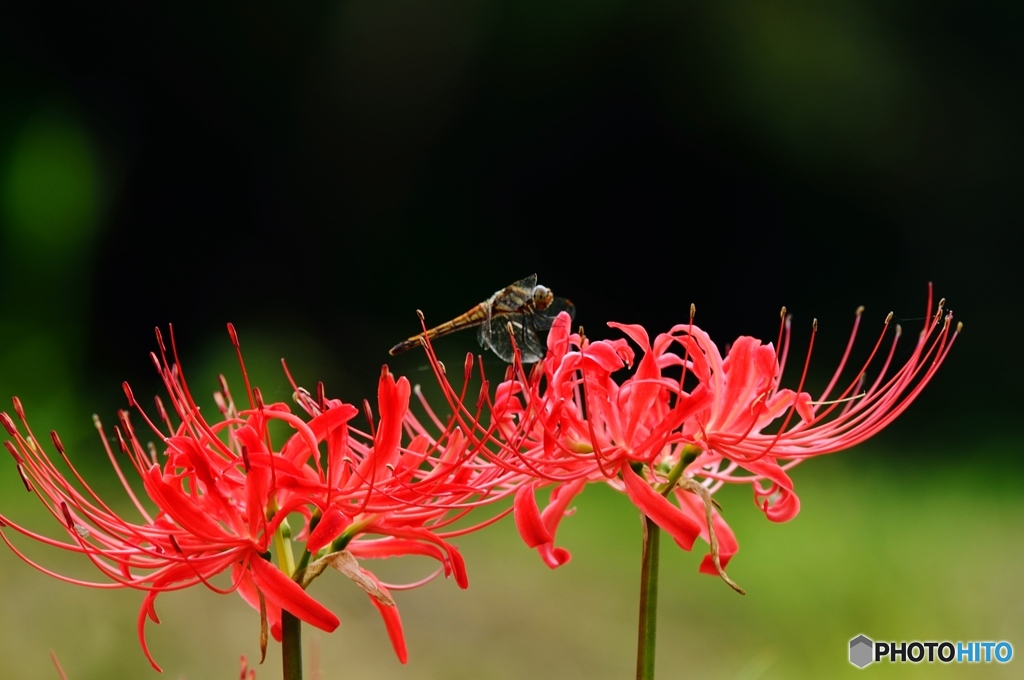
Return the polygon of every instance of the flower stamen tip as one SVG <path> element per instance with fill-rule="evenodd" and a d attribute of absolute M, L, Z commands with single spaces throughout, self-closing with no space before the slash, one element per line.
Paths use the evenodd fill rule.
<path fill-rule="evenodd" d="M 54 445 L 58 451 L 62 456 L 65 456 L 65 450 L 57 432 L 54 429 L 51 433 L 51 439 Z"/>
<path fill-rule="evenodd" d="M 15 460 L 18 465 L 22 464 L 22 459 L 17 449 L 13 443 L 9 441 L 5 441 L 4 444 L 8 451 L 12 456 Z"/>
<path fill-rule="evenodd" d="M 167 534 L 168 538 L 171 544 L 175 551 L 179 554 L 183 554 L 183 553 L 180 547 L 173 534 Z"/>
<path fill-rule="evenodd" d="M 19 461 L 16 467 L 26 489 L 29 493 L 33 493 L 33 488 L 27 476 L 21 463 Z"/>
<path fill-rule="evenodd" d="M 71 516 L 71 514 L 66 502 L 61 500 L 60 506 L 68 527 L 70 529 L 74 529 L 74 522 Z"/>
<path fill-rule="evenodd" d="M 17 435 L 17 431 L 12 419 L 5 413 L 0 413 L 0 421 L 2 421 L 4 426 L 8 433 L 12 437 Z"/>
<path fill-rule="evenodd" d="M 130 407 L 134 408 L 138 405 L 135 399 L 131 388 L 127 381 L 122 383 L 123 390 L 128 400 L 128 403 Z"/>

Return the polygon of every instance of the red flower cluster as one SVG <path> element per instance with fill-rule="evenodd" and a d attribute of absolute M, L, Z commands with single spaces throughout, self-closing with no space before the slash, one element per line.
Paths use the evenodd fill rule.
<path fill-rule="evenodd" d="M 157 399 L 157 418 L 146 417 L 125 384 L 128 399 L 160 441 L 147 449 L 124 410 L 114 431 L 120 457 L 96 420 L 108 457 L 139 517 L 126 520 L 95 494 L 71 463 L 55 432 L 50 439 L 70 474 L 62 473 L 29 429 L 20 401 L 14 402 L 21 429 L 5 412 L 0 419 L 13 440 L 5 442 L 25 483 L 63 527 L 64 539 L 41 535 L 0 514 L 0 538 L 30 565 L 65 581 L 104 588 L 129 587 L 146 592 L 137 622 L 143 650 L 154 665 L 143 636 L 146 617 L 158 622 L 154 605 L 158 594 L 202 584 L 219 593 L 237 592 L 257 611 L 273 636 L 281 640 L 282 611 L 329 632 L 340 620 L 304 589 L 328 567 L 336 568 L 366 590 L 381 614 L 400 660 L 407 660 L 401 624 L 388 587 L 360 565 L 359 560 L 418 554 L 438 561 L 438 571 L 467 587 L 463 558 L 447 539 L 485 526 L 505 513 L 457 530 L 450 525 L 474 509 L 510 495 L 520 535 L 553 568 L 570 560 L 569 551 L 555 546 L 555 534 L 574 497 L 590 482 L 607 483 L 626 494 L 639 510 L 688 551 L 699 537 L 711 546 L 700 570 L 730 581 L 723 570 L 739 546 L 710 495 L 726 483 L 751 484 L 756 503 L 771 521 L 789 521 L 800 509 L 788 470 L 806 458 L 837 451 L 864 441 L 898 416 L 932 378 L 959 333 L 940 301 L 933 311 L 930 291 L 927 320 L 906 360 L 896 367 L 899 326 L 888 349 L 882 348 L 891 315 L 868 358 L 840 388 L 861 319 L 859 309 L 846 351 L 826 388 L 814 399 L 804 388 L 811 351 L 794 390 L 780 387 L 790 343 L 790 320 L 784 313 L 777 346 L 740 336 L 724 354 L 691 320 L 653 338 L 641 326 L 611 323 L 626 338 L 594 341 L 570 332 L 570 316 L 561 313 L 549 332 L 547 355 L 528 375 L 517 360 L 491 395 L 485 379 L 475 409 L 466 406 L 472 356 L 467 357 L 465 384 L 456 392 L 428 343 L 427 354 L 453 413 L 446 421 L 437 417 L 420 394 L 431 430 L 409 412 L 411 385 L 384 368 L 379 381 L 376 418 L 366 404 L 369 432 L 355 428 L 356 406 L 293 386 L 303 418 L 282 403 L 267 404 L 244 373 L 247 408 L 237 408 L 222 378 L 218 418 L 207 421 L 191 395 L 172 344 L 170 356 L 161 338 L 153 359 L 169 395 L 172 414 Z M 100 583 L 83 582 L 49 571 L 17 550 L 5 528 L 51 546 L 87 556 L 107 580 Z M 149 502 L 136 496 L 122 466 L 122 456 L 142 481 Z M 550 486 L 549 501 L 541 511 L 535 492 Z M 272 422 L 289 429 L 283 440 L 270 432 Z M 213 585 L 213 577 L 231 574 L 226 588 Z"/>
<path fill-rule="evenodd" d="M 26 563 L 65 581 L 104 588 L 127 587 L 145 591 L 138 624 L 141 644 L 154 668 L 143 634 L 146 617 L 158 622 L 154 605 L 158 594 L 202 584 L 219 593 L 236 591 L 263 616 L 275 638 L 280 639 L 282 610 L 327 632 L 339 626 L 338 618 L 303 589 L 328 566 L 337 568 L 366 590 L 381 613 L 400 661 L 406 662 L 406 650 L 399 616 L 386 586 L 358 565 L 356 558 L 381 558 L 414 554 L 433 558 L 463 589 L 468 585 L 463 559 L 440 531 L 467 512 L 482 497 L 501 497 L 510 473 L 493 467 L 465 464 L 474 454 L 459 428 L 444 428 L 432 436 L 409 411 L 410 384 L 383 369 L 378 386 L 378 418 L 374 421 L 366 405 L 371 432 L 362 432 L 351 424 L 359 412 L 353 405 L 296 388 L 296 399 L 308 418 L 299 418 L 284 403 L 264 403 L 259 390 L 246 383 L 247 408 L 237 409 L 224 380 L 216 397 L 220 417 L 207 421 L 193 399 L 176 358 L 172 364 L 160 339 L 160 353 L 152 356 L 168 393 L 177 425 L 158 398 L 156 420 L 146 417 L 125 384 L 130 403 L 160 440 L 159 449 L 144 446 L 125 410 L 114 432 L 118 448 L 137 474 L 155 511 L 136 496 L 102 426 L 96 421 L 110 461 L 140 517 L 136 521 L 123 518 L 93 492 L 69 460 L 55 432 L 50 439 L 71 475 L 60 472 L 29 428 L 19 399 L 13 402 L 22 430 L 5 412 L 0 417 L 12 440 L 5 442 L 29 491 L 34 492 L 65 530 L 64 540 L 36 533 L 0 514 L 0 536 Z M 84 582 L 48 570 L 21 553 L 10 540 L 4 526 L 52 547 L 86 555 L 109 581 L 100 583 Z M 291 430 L 282 443 L 275 445 L 268 426 L 276 420 Z M 299 565 L 295 563 L 292 541 L 306 542 Z M 211 578 L 230 572 L 230 585 L 221 589 Z M 297 517 L 302 524 L 295 529 L 287 525 Z M 228 327 L 236 349 L 238 336 Z"/>
<path fill-rule="evenodd" d="M 499 439 L 501 464 L 531 477 L 516 492 L 515 518 L 522 537 L 553 568 L 567 562 L 570 553 L 554 545 L 555 533 L 573 498 L 590 482 L 606 482 L 627 494 L 633 503 L 687 551 L 699 536 L 711 545 L 700 571 L 725 577 L 724 568 L 738 548 L 737 540 L 709 496 L 726 482 L 751 484 L 757 504 L 771 521 L 787 521 L 797 514 L 800 504 L 787 471 L 806 458 L 842 450 L 868 439 L 902 413 L 939 368 L 959 332 L 941 300 L 933 310 L 930 289 L 927 320 L 910 355 L 900 367 L 892 366 L 901 332 L 898 325 L 888 351 L 881 348 L 892 317 L 891 313 L 869 357 L 843 388 L 837 387 L 847 365 L 861 319 L 859 309 L 846 350 L 830 382 L 816 399 L 804 390 L 811 350 L 795 390 L 779 387 L 790 344 L 790 320 L 784 309 L 779 341 L 781 351 L 752 337 L 739 337 L 724 356 L 707 334 L 690 321 L 655 337 L 653 344 L 642 326 L 609 323 L 629 339 L 591 341 L 570 332 L 568 315 L 559 316 L 548 335 L 548 355 L 528 376 L 518 366 L 496 390 L 486 436 Z M 541 512 L 534 491 L 551 485 L 549 503 Z M 620 380 L 615 373 L 636 367 L 632 374 Z"/>

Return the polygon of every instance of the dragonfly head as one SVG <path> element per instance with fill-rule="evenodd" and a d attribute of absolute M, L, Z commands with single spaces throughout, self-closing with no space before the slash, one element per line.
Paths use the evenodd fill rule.
<path fill-rule="evenodd" d="M 548 308 L 552 303 L 554 299 L 554 295 L 550 289 L 541 285 L 535 286 L 533 297 L 533 305 L 536 310 L 542 311 Z"/>

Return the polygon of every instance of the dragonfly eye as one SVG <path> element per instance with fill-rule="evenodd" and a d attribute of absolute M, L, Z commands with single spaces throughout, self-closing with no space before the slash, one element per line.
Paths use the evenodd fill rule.
<path fill-rule="evenodd" d="M 548 287 L 537 285 L 534 291 L 534 308 L 541 311 L 548 308 L 552 303 L 554 299 L 554 295 Z"/>

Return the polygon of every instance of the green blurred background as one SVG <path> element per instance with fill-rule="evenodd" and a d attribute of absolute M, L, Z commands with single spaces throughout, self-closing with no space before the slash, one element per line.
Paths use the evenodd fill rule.
<path fill-rule="evenodd" d="M 140 397 L 158 390 L 149 360 L 154 326 L 172 323 L 196 394 L 212 393 L 217 373 L 237 374 L 223 324 L 237 324 L 252 373 L 271 399 L 288 397 L 277 359 L 286 357 L 299 382 L 355 402 L 372 395 L 381 365 L 429 383 L 420 355 L 389 360 L 385 349 L 416 330 L 415 308 L 439 323 L 529 272 L 575 303 L 590 337 L 603 337 L 606 320 L 642 323 L 654 332 L 684 320 L 693 301 L 700 324 L 723 344 L 744 333 L 774 340 L 781 304 L 796 314 L 796 347 L 805 346 L 812 317 L 821 320 L 813 365 L 818 383 L 837 361 L 856 305 L 867 305 L 865 348 L 888 310 L 916 333 L 930 280 L 967 327 L 945 367 L 906 415 L 867 446 L 799 467 L 794 474 L 804 510 L 791 524 L 773 526 L 751 504 L 747 488 L 719 494 L 742 546 L 729 571 L 749 592 L 744 598 L 696 571 L 700 555 L 666 550 L 658 664 L 662 677 L 814 678 L 855 672 L 845 659 L 849 638 L 1006 640 L 1019 645 L 1024 629 L 1019 573 L 1024 541 L 1022 482 L 1020 257 L 1024 99 L 1021 87 L 1023 10 L 1015 3 L 749 2 L 470 2 L 363 1 L 299 3 L 4 3 L 0 11 L 0 397 L 22 396 L 37 432 L 58 429 L 75 460 L 101 488 L 111 484 L 90 414 L 113 421 L 127 379 Z M 462 541 L 473 585 L 467 593 L 446 582 L 398 595 L 412 658 L 404 669 L 394 659 L 375 611 L 347 582 L 326 576 L 313 587 L 344 621 L 335 635 L 306 635 L 324 678 L 624 678 L 633 674 L 639 523 L 625 500 L 596 487 L 585 494 L 559 537 L 575 560 L 553 573 L 519 543 L 510 522 Z M 0 550 L 0 650 L 5 678 L 53 677 L 47 654 L 53 649 L 73 679 L 152 676 L 134 638 L 138 593 L 85 591 L 38 575 Z M 161 626 L 149 626 L 151 645 L 170 677 L 231 678 L 237 654 L 257 655 L 258 618 L 238 599 L 198 590 L 160 597 Z M 875 666 L 863 672 L 891 676 L 1017 677 L 1017 660 L 1005 667 Z M 0 513 L 46 527 L 9 461 L 0 467 Z M 453 337 L 438 349 L 456 366 L 474 339 Z M 43 553 L 45 563 L 87 577 L 90 566 Z M 386 568 L 395 579 L 425 574 L 426 563 Z M 259 677 L 280 676 L 274 656 Z"/>

